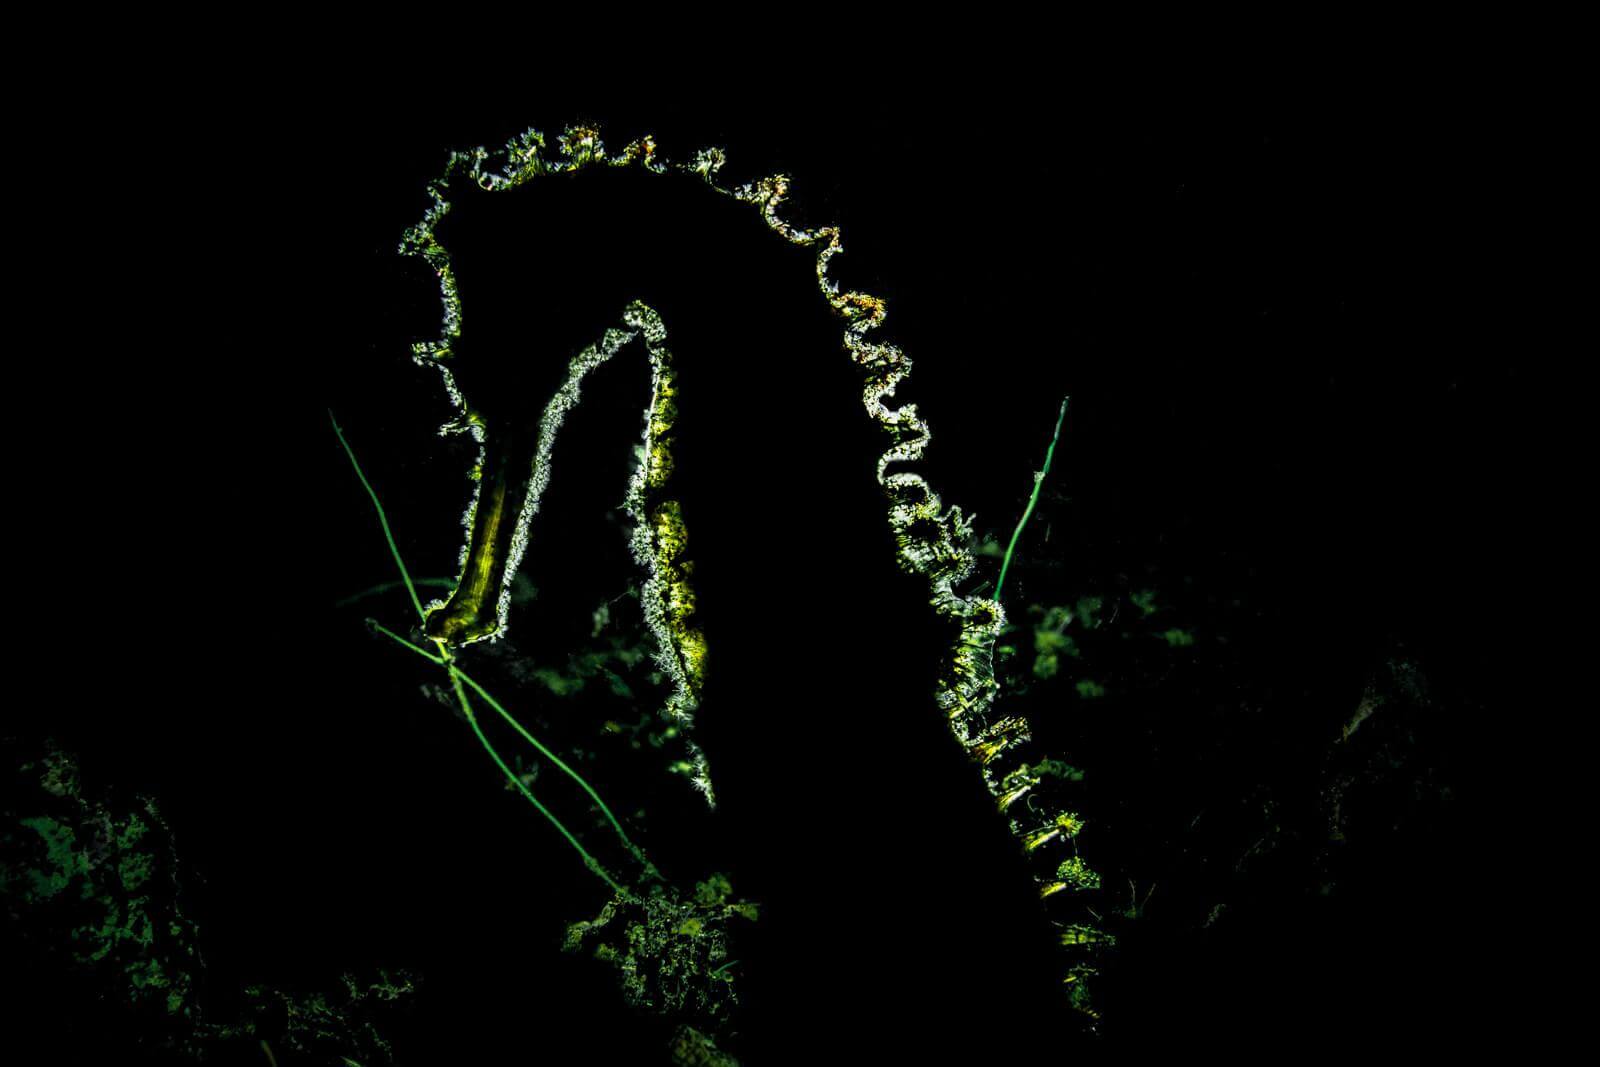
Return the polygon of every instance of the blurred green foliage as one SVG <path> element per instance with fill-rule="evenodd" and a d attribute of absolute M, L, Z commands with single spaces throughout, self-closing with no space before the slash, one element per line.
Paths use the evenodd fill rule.
<path fill-rule="evenodd" d="M 0 891 L 12 932 L 31 956 L 97 994 L 96 1021 L 112 1044 L 120 1033 L 128 1050 L 160 1051 L 193 1062 L 209 1062 L 221 1055 L 260 1061 L 261 1046 L 297 1054 L 296 1062 L 368 1065 L 391 1062 L 391 1049 L 377 1025 L 381 1012 L 414 990 L 409 975 L 381 972 L 369 982 L 345 975 L 338 991 L 292 991 L 257 983 L 246 986 L 234 1015 L 208 1002 L 206 967 L 199 929 L 182 907 L 184 869 L 155 801 L 147 797 L 122 805 L 107 791 L 85 787 L 75 758 L 53 746 L 34 752 L 8 742 L 4 747 L 6 774 L 4 811 L 0 811 Z"/>

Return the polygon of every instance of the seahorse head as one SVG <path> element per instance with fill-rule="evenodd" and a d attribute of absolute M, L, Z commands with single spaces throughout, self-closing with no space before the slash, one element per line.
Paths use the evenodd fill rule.
<path fill-rule="evenodd" d="M 449 599 L 432 607 L 426 629 L 434 640 L 454 647 L 500 636 L 507 630 L 511 582 L 550 474 L 550 456 L 566 415 L 578 404 L 585 375 L 627 347 L 650 356 L 654 392 L 645 429 L 644 459 L 658 481 L 672 468 L 671 432 L 679 402 L 676 372 L 666 368 L 665 328 L 692 339 L 694 369 L 725 398 L 774 387 L 781 370 L 751 353 L 727 352 L 773 329 L 790 330 L 797 315 L 773 314 L 774 299 L 811 313 L 826 337 L 824 308 L 815 298 L 812 264 L 744 202 L 778 194 L 766 183 L 730 191 L 715 184 L 721 153 L 704 151 L 675 166 L 662 162 L 648 136 L 611 154 L 592 127 L 572 127 L 551 148 L 538 132 L 524 133 L 495 154 L 480 149 L 452 154 L 444 174 L 428 187 L 432 204 L 423 220 L 406 233 L 401 251 L 423 258 L 438 276 L 444 309 L 441 336 L 413 347 L 416 360 L 439 371 L 456 412 L 444 431 L 470 434 L 480 445 L 459 580 Z M 721 421 L 768 419 L 773 427 L 752 426 L 741 436 L 753 440 L 774 437 L 781 417 L 740 401 L 718 412 Z M 786 258 L 788 273 L 775 284 L 748 260 L 755 247 Z M 820 343 L 817 360 L 837 369 Z M 652 509 L 665 500 L 654 483 Z"/>

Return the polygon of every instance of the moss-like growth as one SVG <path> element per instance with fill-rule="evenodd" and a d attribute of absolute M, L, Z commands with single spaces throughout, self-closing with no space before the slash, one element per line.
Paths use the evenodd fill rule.
<path fill-rule="evenodd" d="M 144 796 L 125 806 L 110 795 L 84 786 L 74 757 L 51 746 L 40 753 L 5 753 L 10 776 L 7 805 L 0 815 L 0 897 L 23 944 L 54 973 L 96 993 L 113 1026 L 126 1027 L 135 1042 L 188 1061 L 208 1062 L 227 1051 L 264 1046 L 302 1054 L 317 1062 L 370 1065 L 391 1062 L 392 1051 L 377 1022 L 384 1009 L 414 989 L 409 975 L 383 972 L 370 982 L 344 975 L 338 992 L 296 991 L 254 984 L 243 989 L 238 1017 L 224 1017 L 208 1002 L 200 933 L 180 903 L 184 874 L 170 831 L 154 799 Z"/>
<path fill-rule="evenodd" d="M 594 920 L 575 923 L 568 928 L 565 946 L 571 952 L 585 951 L 617 970 L 626 1001 L 635 1008 L 715 1029 L 725 1024 L 737 1002 L 736 980 L 737 960 L 731 957 L 730 944 L 736 925 L 758 919 L 757 905 L 734 898 L 728 877 L 715 873 L 687 895 L 670 886 L 658 884 L 642 897 L 612 899 Z"/>

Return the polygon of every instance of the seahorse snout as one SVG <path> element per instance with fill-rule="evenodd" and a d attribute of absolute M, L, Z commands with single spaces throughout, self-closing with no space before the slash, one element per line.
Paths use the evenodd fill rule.
<path fill-rule="evenodd" d="M 454 647 L 496 636 L 504 624 L 499 607 L 515 526 L 510 510 L 512 482 L 510 471 L 526 467 L 528 458 L 507 447 L 504 441 L 490 438 L 480 469 L 480 490 L 473 514 L 465 564 L 462 575 L 447 602 L 428 614 L 423 627 L 428 637 Z"/>

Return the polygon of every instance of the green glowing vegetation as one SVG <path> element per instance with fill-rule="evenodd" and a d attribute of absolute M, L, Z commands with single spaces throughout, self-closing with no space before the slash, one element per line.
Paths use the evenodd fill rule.
<path fill-rule="evenodd" d="M 588 951 L 595 959 L 617 970 L 629 1005 L 658 1013 L 693 1016 L 722 1025 L 739 1002 L 733 978 L 739 961 L 729 955 L 730 923 L 756 921 L 758 906 L 735 898 L 727 876 L 715 873 L 686 894 L 667 884 L 654 884 L 645 894 L 629 899 L 617 898 L 608 903 L 595 919 L 570 925 L 564 946 L 568 952 Z"/>
<path fill-rule="evenodd" d="M 1042 468 L 1035 474 L 1034 486 L 1025 509 L 1014 530 L 1005 552 L 998 578 L 995 583 L 994 598 L 998 600 L 1015 551 L 1023 530 L 1035 509 L 1043 483 L 1049 472 L 1068 405 L 1068 399 L 1064 397 Z"/>
<path fill-rule="evenodd" d="M 373 979 L 362 981 L 348 974 L 341 976 L 335 992 L 290 993 L 253 985 L 244 990 L 254 1016 L 249 1033 L 268 1032 L 278 1034 L 270 1046 L 264 1038 L 261 1046 L 294 1054 L 293 1062 L 329 1062 L 335 1059 L 348 1067 L 362 1067 L 363 1063 L 392 1062 L 394 1054 L 389 1042 L 379 1033 L 369 1016 L 393 1010 L 416 993 L 416 985 L 408 975 L 379 971 Z M 339 1050 L 357 1051 L 361 1059 L 352 1057 Z"/>
<path fill-rule="evenodd" d="M 1062 656 L 1076 657 L 1080 654 L 1073 636 L 1065 632 L 1074 617 L 1063 608 L 1051 608 L 1034 627 L 1034 647 L 1035 657 L 1032 670 L 1035 678 L 1046 679 L 1055 677 L 1060 669 Z"/>
<path fill-rule="evenodd" d="M 1064 890 L 1086 891 L 1100 888 L 1100 878 L 1096 873 L 1088 868 L 1080 857 L 1072 856 L 1062 862 L 1056 870 L 1056 881 L 1049 884 L 1042 890 L 1045 897 Z"/>
<path fill-rule="evenodd" d="M 161 813 L 148 797 L 126 808 L 84 786 L 76 760 L 54 747 L 9 763 L 21 786 L 0 824 L 0 896 L 22 932 L 21 945 L 88 982 L 97 996 L 122 1007 L 155 1045 L 188 1062 L 214 1062 L 248 1045 L 291 1052 L 297 1062 L 391 1063 L 391 1049 L 377 1028 L 376 1017 L 413 990 L 410 977 L 383 971 L 365 982 L 346 974 L 337 993 L 290 991 L 262 984 L 246 985 L 238 1001 L 220 1010 L 209 1000 L 207 972 L 198 929 L 179 902 L 186 876 Z"/>
<path fill-rule="evenodd" d="M 1171 646 L 1175 648 L 1192 646 L 1195 642 L 1194 634 L 1186 630 L 1177 628 L 1172 628 L 1162 632 L 1161 637 Z"/>
<path fill-rule="evenodd" d="M 41 863 L 0 868 L 0 885 L 26 907 L 70 909 L 75 920 L 68 936 L 74 961 L 80 964 L 101 964 L 119 973 L 136 1003 L 147 1004 L 175 1016 L 189 1016 L 194 980 L 188 967 L 173 965 L 173 957 L 194 959 L 193 925 L 163 899 L 154 880 L 160 871 L 171 877 L 171 864 L 153 827 L 165 831 L 153 802 L 145 800 L 140 811 L 118 815 L 82 796 L 75 765 L 62 753 L 52 752 L 44 760 L 41 779 L 44 792 L 63 802 L 56 813 L 19 818 L 16 824 L 37 836 L 31 849 L 24 845 L 21 852 L 37 854 Z M 37 764 L 23 767 L 25 771 L 39 771 Z"/>

